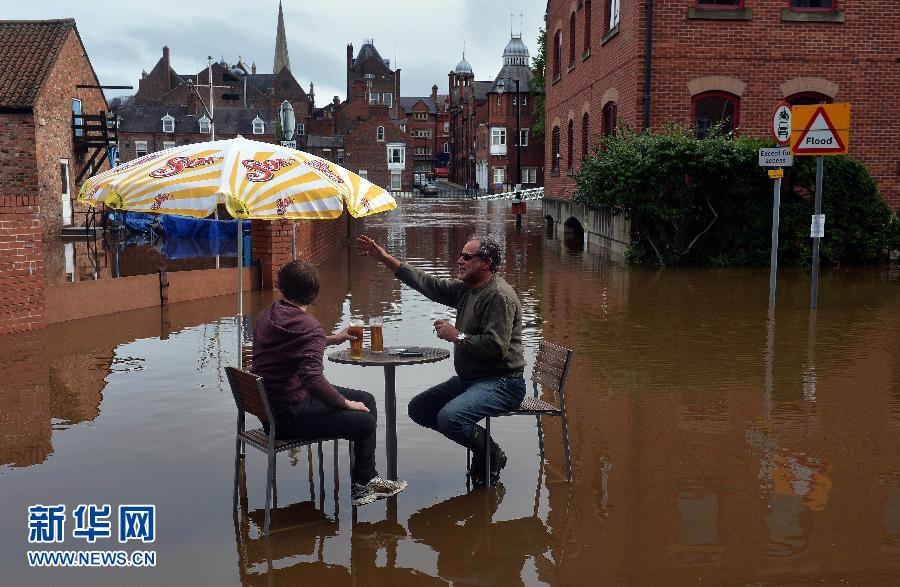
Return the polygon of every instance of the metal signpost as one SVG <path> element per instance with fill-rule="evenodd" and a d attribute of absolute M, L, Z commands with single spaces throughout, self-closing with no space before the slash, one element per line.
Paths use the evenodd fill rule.
<path fill-rule="evenodd" d="M 786 146 L 790 138 L 791 122 L 791 109 L 789 104 L 782 102 L 773 109 L 772 124 L 772 132 L 779 148 L 760 148 L 759 153 L 759 165 L 763 167 L 772 167 L 768 172 L 769 177 L 775 180 L 773 194 L 772 228 L 771 243 L 769 302 L 771 308 L 775 301 L 776 291 L 778 242 L 780 219 L 780 196 L 782 179 L 784 174 L 783 168 L 792 165 L 793 161 L 790 151 Z"/>
<path fill-rule="evenodd" d="M 817 155 L 816 168 L 814 214 L 811 224 L 811 239 L 813 237 L 811 299 L 811 308 L 815 309 L 817 305 L 820 239 L 824 236 L 824 216 L 822 212 L 822 192 L 824 161 L 824 156 L 847 154 L 849 145 L 849 130 L 851 105 L 847 103 L 796 106 L 792 108 L 791 153 L 798 156 L 807 155 Z"/>

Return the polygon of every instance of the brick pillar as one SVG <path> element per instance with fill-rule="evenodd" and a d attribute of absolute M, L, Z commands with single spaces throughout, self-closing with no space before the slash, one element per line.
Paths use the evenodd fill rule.
<path fill-rule="evenodd" d="M 261 272 L 263 289 L 273 289 L 276 281 L 276 275 L 281 266 L 292 259 L 291 237 L 292 233 L 290 221 L 281 220 L 275 221 L 251 220 L 252 256 L 254 264 L 260 259 L 262 263 Z M 298 222 L 298 231 L 302 224 Z"/>

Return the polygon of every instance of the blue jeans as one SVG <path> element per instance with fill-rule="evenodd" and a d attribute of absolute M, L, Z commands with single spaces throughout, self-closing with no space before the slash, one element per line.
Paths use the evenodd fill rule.
<path fill-rule="evenodd" d="M 454 442 L 478 452 L 484 451 L 484 444 L 477 446 L 472 442 L 473 432 L 477 422 L 486 417 L 512 410 L 518 407 L 525 397 L 526 387 L 524 378 L 520 377 L 507 378 L 495 377 L 464 381 L 456 376 L 417 395 L 408 403 L 408 412 L 411 419 L 422 426 L 438 431 Z"/>

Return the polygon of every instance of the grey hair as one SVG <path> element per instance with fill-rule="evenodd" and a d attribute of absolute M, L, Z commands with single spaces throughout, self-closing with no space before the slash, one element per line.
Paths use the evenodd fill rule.
<path fill-rule="evenodd" d="M 479 241 L 479 246 L 477 250 L 477 254 L 490 259 L 490 272 L 496 272 L 499 270 L 501 263 L 502 250 L 498 242 L 492 238 L 475 235 L 469 239 Z"/>

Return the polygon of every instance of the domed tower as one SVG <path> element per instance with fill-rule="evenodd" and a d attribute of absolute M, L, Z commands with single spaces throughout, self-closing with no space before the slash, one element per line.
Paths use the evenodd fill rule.
<path fill-rule="evenodd" d="M 503 52 L 503 67 L 496 77 L 494 84 L 489 93 L 496 92 L 513 91 L 513 80 L 519 80 L 519 91 L 524 92 L 530 91 L 530 82 L 533 76 L 530 64 L 530 55 L 527 47 L 521 39 L 521 34 L 511 34 L 511 38 Z"/>
<path fill-rule="evenodd" d="M 463 50 L 462 59 L 456 66 L 453 71 L 449 74 L 449 88 L 451 97 L 455 94 L 462 100 L 462 88 L 472 88 L 474 81 L 474 74 L 471 66 L 465 58 L 465 50 Z"/>

